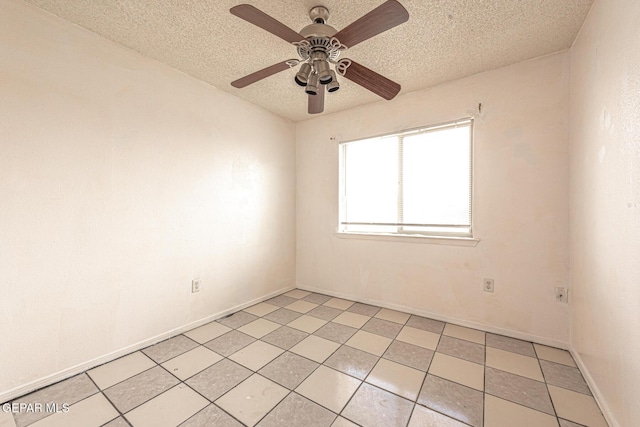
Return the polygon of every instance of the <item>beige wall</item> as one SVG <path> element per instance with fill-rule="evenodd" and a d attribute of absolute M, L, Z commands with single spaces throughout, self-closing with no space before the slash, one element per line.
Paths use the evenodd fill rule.
<path fill-rule="evenodd" d="M 640 20 L 640 3 L 635 0 L 596 1 L 571 51 L 571 198 L 570 207 L 571 237 L 570 241 L 572 302 L 571 343 L 582 363 L 583 371 L 592 378 L 594 387 L 606 411 L 614 415 L 612 421 L 619 426 L 640 426 L 640 272 L 640 33 L 638 27 Z"/>
<path fill-rule="evenodd" d="M 430 89 L 404 95 L 390 102 L 385 101 L 299 123 L 296 128 L 297 154 L 297 282 L 299 286 L 393 306 L 472 326 L 476 326 L 566 347 L 569 333 L 569 305 L 555 302 L 554 286 L 568 286 L 568 118 L 569 56 L 562 53 L 484 73 Z M 337 238 L 335 234 L 338 218 L 338 142 L 452 120 L 471 115 L 475 115 L 474 204 L 474 235 L 481 240 L 475 247 Z M 495 294 L 482 292 L 482 277 L 495 278 Z M 482 112 L 478 112 L 478 103 L 482 103 Z"/>
<path fill-rule="evenodd" d="M 17 0 L 0 0 L 0 361 L 0 401 L 31 386 L 99 358 L 282 289 L 295 285 L 295 125 L 161 64 L 145 58 Z M 190 294 L 190 281 L 196 276 L 203 280 L 201 293 Z"/>

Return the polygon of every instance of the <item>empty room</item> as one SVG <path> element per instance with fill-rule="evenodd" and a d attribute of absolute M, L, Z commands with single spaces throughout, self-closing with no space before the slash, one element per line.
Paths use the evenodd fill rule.
<path fill-rule="evenodd" d="M 640 15 L 636 0 L 410 0 L 154 1 L 0 0 L 0 427 L 633 427 L 640 426 Z"/>

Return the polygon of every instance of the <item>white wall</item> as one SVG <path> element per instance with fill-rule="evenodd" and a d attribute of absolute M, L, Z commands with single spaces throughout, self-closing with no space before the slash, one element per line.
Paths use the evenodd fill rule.
<path fill-rule="evenodd" d="M 635 426 L 640 425 L 640 306 L 640 34 L 640 3 L 635 0 L 612 0 L 595 2 L 571 51 L 571 198 L 570 207 L 571 237 L 570 241 L 572 301 L 571 344 L 581 361 L 586 374 L 590 376 L 606 412 L 614 415 L 613 422 L 620 426 Z"/>
<path fill-rule="evenodd" d="M 566 347 L 569 331 L 568 305 L 555 302 L 554 286 L 568 286 L 568 119 L 569 56 L 562 53 L 525 62 L 402 96 L 390 102 L 383 101 L 359 108 L 302 122 L 297 125 L 297 282 L 300 286 L 393 305 L 470 325 L 479 326 Z M 474 247 L 364 240 L 342 239 L 335 236 L 338 219 L 338 142 L 452 120 L 470 115 L 475 115 L 474 218 L 475 237 L 482 240 Z M 495 294 L 482 292 L 482 277 L 495 278 Z M 478 103 L 482 103 L 482 112 L 478 113 Z"/>
<path fill-rule="evenodd" d="M 263 296 L 294 285 L 295 265 L 295 125 L 161 64 L 145 58 L 17 0 L 0 0 L 0 337 L 0 397 L 9 397 L 12 390 L 55 374 Z M 195 276 L 203 279 L 202 292 L 190 294 L 190 282 Z"/>

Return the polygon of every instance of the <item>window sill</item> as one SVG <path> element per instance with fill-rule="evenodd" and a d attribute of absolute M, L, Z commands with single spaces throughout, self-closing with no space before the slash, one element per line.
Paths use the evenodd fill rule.
<path fill-rule="evenodd" d="M 346 232 L 335 232 L 335 237 L 343 239 L 370 240 L 401 242 L 409 243 L 430 244 L 475 247 L 481 240 L 477 238 L 467 237 L 439 236 L 415 235 L 362 233 Z"/>

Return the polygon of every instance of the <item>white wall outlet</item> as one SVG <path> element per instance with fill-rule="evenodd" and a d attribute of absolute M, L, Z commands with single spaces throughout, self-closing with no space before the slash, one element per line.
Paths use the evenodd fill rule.
<path fill-rule="evenodd" d="M 201 284 L 201 280 L 199 279 L 193 279 L 192 282 L 192 293 L 199 292 L 200 290 Z"/>
<path fill-rule="evenodd" d="M 494 292 L 494 280 L 489 278 L 484 278 L 483 281 L 483 290 L 486 292 Z"/>
<path fill-rule="evenodd" d="M 567 288 L 561 287 L 557 287 L 555 288 L 556 300 L 557 302 L 566 303 L 568 303 L 568 292 Z"/>

